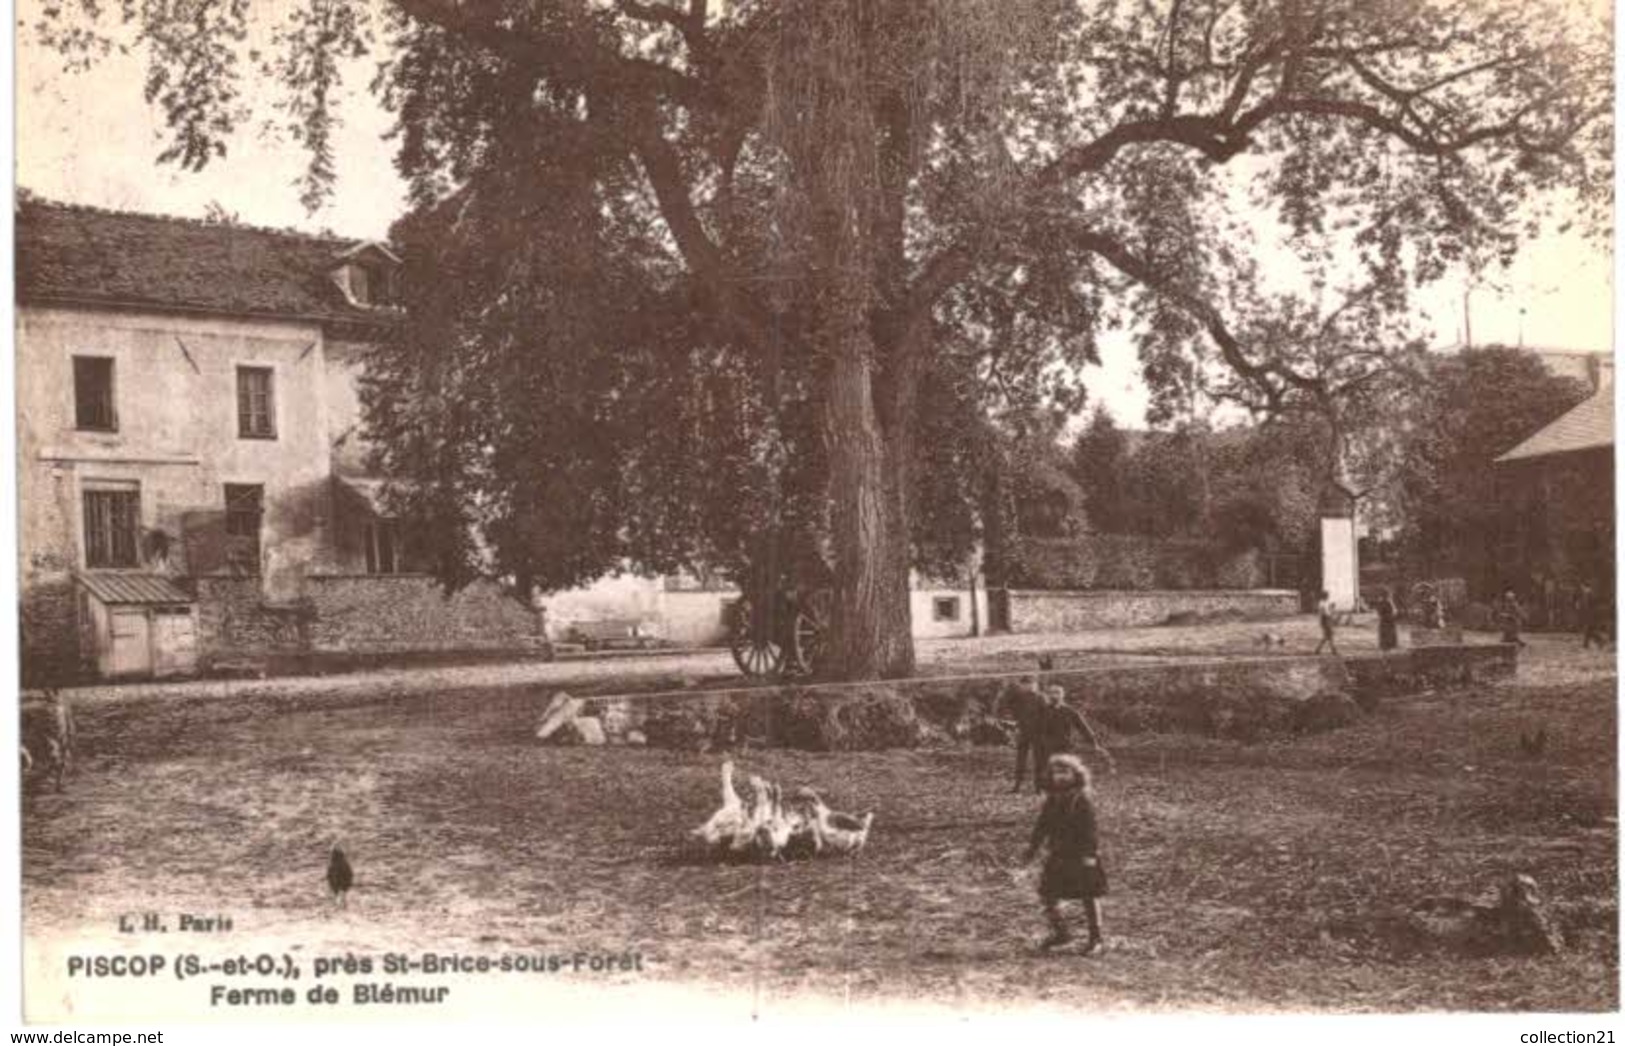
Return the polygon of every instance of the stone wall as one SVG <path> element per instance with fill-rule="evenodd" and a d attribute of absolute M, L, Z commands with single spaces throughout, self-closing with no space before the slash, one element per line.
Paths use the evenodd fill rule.
<path fill-rule="evenodd" d="M 310 651 L 311 609 L 308 603 L 274 606 L 266 604 L 258 577 L 203 576 L 196 579 L 198 603 L 198 650 L 200 668 L 235 659 L 301 655 Z"/>
<path fill-rule="evenodd" d="M 1299 613 L 1299 594 L 1286 590 L 1259 589 L 1255 590 L 1115 591 L 1052 591 L 1016 590 L 1009 592 L 1010 616 L 1009 627 L 1012 632 L 1067 632 L 1100 629 L 1138 627 L 1167 623 L 1175 615 L 1190 615 L 1195 619 L 1223 614 L 1234 614 L 1250 618 L 1269 618 L 1289 616 Z"/>
<path fill-rule="evenodd" d="M 476 581 L 448 596 L 434 578 L 422 575 L 326 575 L 306 577 L 303 599 L 284 605 L 267 604 L 256 578 L 207 577 L 198 579 L 200 660 L 204 667 L 239 659 L 291 658 L 319 655 L 491 652 L 533 653 L 546 648 L 542 614 L 527 608 L 491 581 Z"/>
<path fill-rule="evenodd" d="M 436 579 L 425 575 L 352 575 L 311 577 L 306 587 L 315 610 L 311 646 L 318 652 L 528 651 L 546 646 L 543 616 L 510 596 L 491 580 L 477 580 L 448 595 Z"/>
<path fill-rule="evenodd" d="M 1254 550 L 1231 550 L 1215 543 L 1188 539 L 1156 539 L 1138 536 L 1092 534 L 1070 539 L 1022 539 L 1013 550 L 1008 584 L 1013 588 L 1055 590 L 1189 590 L 1258 588 L 1268 582 L 1262 556 Z"/>
<path fill-rule="evenodd" d="M 76 587 L 70 576 L 38 582 L 25 591 L 20 602 L 21 645 L 20 652 L 21 677 L 25 688 L 65 684 L 87 674 L 90 668 L 81 654 Z"/>

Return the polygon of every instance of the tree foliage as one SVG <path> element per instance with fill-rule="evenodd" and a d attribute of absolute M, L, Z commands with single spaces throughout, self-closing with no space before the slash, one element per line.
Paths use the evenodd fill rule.
<path fill-rule="evenodd" d="M 1342 457 L 1347 403 L 1405 363 L 1407 290 L 1458 265 L 1505 257 L 1545 219 L 1548 200 L 1605 233 L 1611 206 L 1611 55 L 1604 11 L 1564 0 L 953 0 L 917 2 L 750 0 L 394 0 L 379 10 L 358 0 L 299 0 L 267 31 L 257 4 L 48 0 L 38 27 L 71 61 L 92 60 L 122 23 L 147 50 L 147 96 L 164 110 L 174 135 L 162 158 L 197 168 L 218 154 L 241 121 L 250 65 L 282 85 L 281 120 L 311 155 L 306 200 L 318 204 L 333 175 L 331 141 L 348 56 L 370 49 L 385 56 L 376 86 L 399 119 L 397 164 L 411 183 L 414 212 L 399 237 L 419 255 L 406 348 L 379 368 L 368 410 L 389 466 L 415 480 L 422 511 L 478 528 L 504 568 L 554 584 L 579 579 L 623 554 L 652 565 L 700 555 L 778 568 L 801 559 L 763 536 L 788 532 L 826 564 L 834 591 L 833 673 L 855 677 L 909 672 L 907 567 L 920 556 L 921 517 L 965 523 L 974 486 L 959 470 L 988 456 L 981 420 L 1080 399 L 1074 376 L 1104 328 L 1131 327 L 1163 421 L 1200 388 L 1269 416 L 1319 411 Z M 943 440 L 937 408 L 949 409 L 964 438 Z"/>

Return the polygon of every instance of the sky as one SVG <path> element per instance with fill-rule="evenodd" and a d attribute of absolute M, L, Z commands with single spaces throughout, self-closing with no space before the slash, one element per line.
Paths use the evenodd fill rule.
<path fill-rule="evenodd" d="M 17 184 L 58 200 L 124 210 L 201 217 L 213 202 L 250 224 L 327 231 L 355 238 L 382 238 L 405 205 L 405 188 L 393 168 L 394 142 L 385 138 L 392 121 L 358 82 L 347 86 L 336 145 L 338 182 L 334 199 L 314 216 L 303 211 L 296 184 L 304 159 L 298 147 L 268 132 L 262 121 L 242 128 L 224 158 L 195 173 L 155 162 L 163 143 L 163 117 L 141 99 L 142 62 L 132 56 L 112 56 L 85 73 L 65 73 L 59 56 L 30 44 L 26 30 L 19 35 L 16 54 Z M 1531 243 L 1508 272 L 1493 276 L 1469 296 L 1473 344 L 1496 343 L 1596 351 L 1612 348 L 1612 255 L 1570 235 Z M 1091 401 L 1105 405 L 1122 424 L 1142 426 L 1149 397 L 1139 375 L 1135 344 L 1126 332 L 1109 332 L 1102 340 L 1100 364 L 1085 371 Z M 1421 293 L 1417 303 L 1436 344 L 1447 348 L 1463 341 L 1465 277 L 1458 277 Z M 22 22 L 39 0 L 21 0 Z"/>

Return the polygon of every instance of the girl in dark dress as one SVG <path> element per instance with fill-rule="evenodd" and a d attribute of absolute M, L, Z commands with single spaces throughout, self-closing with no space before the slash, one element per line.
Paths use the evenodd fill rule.
<path fill-rule="evenodd" d="M 1379 648 L 1384 651 L 1392 650 L 1397 647 L 1397 608 L 1390 592 L 1384 588 L 1375 605 L 1378 621 Z"/>
<path fill-rule="evenodd" d="M 1107 892 L 1107 883 L 1098 852 L 1097 826 L 1090 773 L 1077 755 L 1057 754 L 1048 759 L 1048 794 L 1033 832 L 1025 860 L 1029 863 L 1046 843 L 1048 851 L 1039 884 L 1039 895 L 1052 933 L 1041 945 L 1050 949 L 1070 941 L 1073 935 L 1058 903 L 1063 900 L 1083 900 L 1090 934 L 1083 954 L 1091 953 L 1102 943 L 1101 918 L 1098 898 Z"/>

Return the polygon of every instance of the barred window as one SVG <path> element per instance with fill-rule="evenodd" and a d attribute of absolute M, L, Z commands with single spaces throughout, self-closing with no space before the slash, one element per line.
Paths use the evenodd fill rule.
<path fill-rule="evenodd" d="M 272 368 L 240 366 L 237 370 L 239 438 L 276 439 L 274 399 L 274 372 Z"/>
<path fill-rule="evenodd" d="M 260 572 L 261 553 L 260 538 L 263 513 L 263 485 L 225 484 L 227 551 L 227 566 L 236 573 L 256 575 Z"/>
<path fill-rule="evenodd" d="M 75 356 L 73 360 L 76 424 L 77 429 L 85 431 L 115 432 L 118 428 L 114 394 L 114 360 L 106 357 L 85 357 Z"/>
<path fill-rule="evenodd" d="M 138 541 L 140 506 L 139 486 L 101 486 L 83 492 L 85 563 L 88 568 L 128 568 L 139 566 Z"/>

